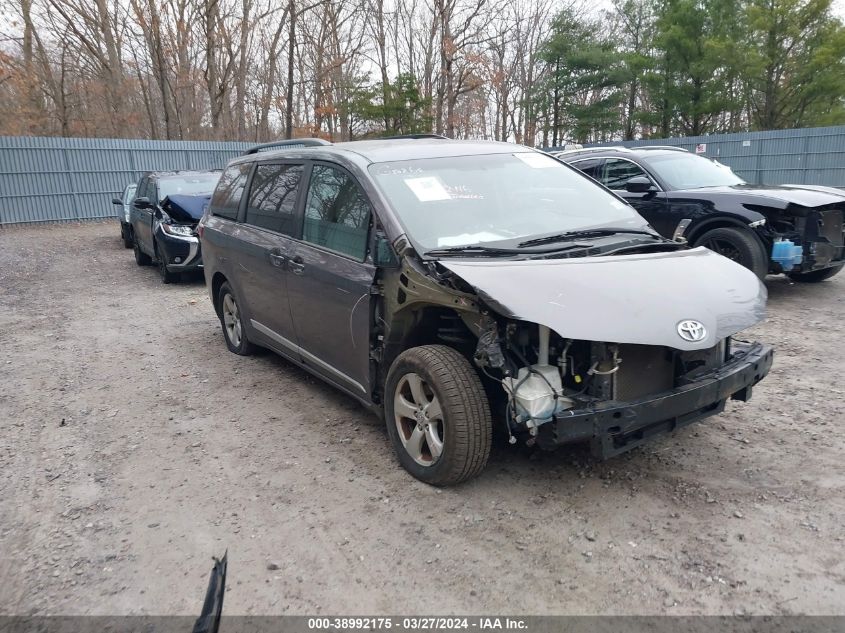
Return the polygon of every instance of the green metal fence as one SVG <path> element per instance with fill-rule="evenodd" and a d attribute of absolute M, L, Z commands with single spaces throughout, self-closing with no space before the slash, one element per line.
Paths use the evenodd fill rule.
<path fill-rule="evenodd" d="M 73 221 L 111 217 L 116 214 L 111 199 L 129 182 L 136 181 L 144 171 L 184 169 L 219 169 L 252 144 L 236 142 L 151 141 L 145 140 L 33 137 L 0 137 L 0 225 L 27 223 Z M 769 184 L 816 184 L 845 187 L 845 126 L 827 127 L 609 143 L 604 145 L 673 145 L 696 151 L 730 166 L 737 174 L 750 182 Z"/>
<path fill-rule="evenodd" d="M 142 140 L 34 137 L 0 137 L 0 225 L 28 223 L 73 221 L 112 217 L 117 213 L 110 200 L 130 182 L 137 181 L 145 171 L 187 169 L 220 169 L 252 144 L 231 142 L 154 141 Z"/>

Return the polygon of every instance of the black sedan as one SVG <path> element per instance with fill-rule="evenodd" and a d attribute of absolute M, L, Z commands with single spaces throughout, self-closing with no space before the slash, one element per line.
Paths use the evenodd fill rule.
<path fill-rule="evenodd" d="M 845 249 L 843 238 L 843 213 L 845 209 L 845 191 L 824 187 L 793 185 L 771 186 L 748 184 L 723 165 L 679 148 L 650 146 L 637 148 L 612 147 L 560 152 L 553 155 L 586 173 L 630 203 L 663 236 L 687 240 L 691 246 L 704 246 L 740 263 L 762 278 L 769 274 L 785 273 L 794 281 L 817 282 L 830 278 L 845 266 Z"/>

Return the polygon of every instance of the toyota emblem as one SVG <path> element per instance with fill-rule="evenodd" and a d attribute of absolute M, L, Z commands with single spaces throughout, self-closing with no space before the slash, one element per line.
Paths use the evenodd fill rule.
<path fill-rule="evenodd" d="M 677 324 L 677 332 L 681 338 L 689 342 L 698 342 L 704 340 L 707 334 L 706 329 L 703 324 L 695 320 L 683 320 Z"/>

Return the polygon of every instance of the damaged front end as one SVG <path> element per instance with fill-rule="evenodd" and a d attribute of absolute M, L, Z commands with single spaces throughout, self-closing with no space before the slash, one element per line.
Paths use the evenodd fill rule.
<path fill-rule="evenodd" d="M 170 195 L 161 202 L 161 211 L 156 217 L 155 234 L 157 247 L 161 251 L 157 254 L 163 261 L 167 269 L 173 272 L 183 272 L 202 267 L 202 259 L 199 238 L 197 232 L 198 224 L 210 200 L 210 194 L 200 194 L 196 195 Z"/>
<path fill-rule="evenodd" d="M 502 386 L 507 396 L 504 418 L 511 437 L 526 436 L 529 442 L 546 449 L 573 442 L 589 441 L 594 456 L 605 459 L 635 447 L 657 434 L 668 432 L 722 411 L 728 399 L 749 400 L 752 387 L 768 373 L 773 359 L 772 350 L 758 343 L 752 344 L 724 339 L 709 349 L 685 351 L 662 346 L 612 343 L 567 339 L 549 330 L 546 326 L 509 321 L 504 327 L 502 337 L 492 338 L 501 331 L 492 325 L 483 342 L 480 338 L 476 362 L 486 372 L 500 372 Z M 499 368 L 493 367 L 489 359 L 504 359 Z"/>
<path fill-rule="evenodd" d="M 773 273 L 804 273 L 828 268 L 845 263 L 845 227 L 842 222 L 845 217 L 845 203 L 837 203 L 820 207 L 810 208 L 791 204 L 782 209 L 767 209 L 768 220 L 765 227 L 768 239 L 771 243 L 771 256 Z"/>
<path fill-rule="evenodd" d="M 552 260 L 422 261 L 412 256 L 402 258 L 402 266 L 385 273 L 379 283 L 372 357 L 375 384 L 383 384 L 383 370 L 401 350 L 417 345 L 442 342 L 457 349 L 473 362 L 482 376 L 493 413 L 514 443 L 520 439 L 548 450 L 565 443 L 588 441 L 596 457 L 607 458 L 633 448 L 652 437 L 722 411 L 728 399 L 748 400 L 752 387 L 768 373 L 774 356 L 770 347 L 736 341 L 732 335 L 764 319 L 766 291 L 753 274 L 702 248 L 669 253 Z"/>

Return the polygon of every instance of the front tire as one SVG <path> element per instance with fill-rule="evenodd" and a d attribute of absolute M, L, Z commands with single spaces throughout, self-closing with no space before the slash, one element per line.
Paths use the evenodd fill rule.
<path fill-rule="evenodd" d="M 845 266 L 845 264 L 840 264 L 829 268 L 823 269 L 800 273 L 788 273 L 788 277 L 795 282 L 806 283 L 817 283 L 823 281 L 832 277 L 839 273 Z"/>
<path fill-rule="evenodd" d="M 255 352 L 255 347 L 248 339 L 242 319 L 242 314 L 236 298 L 228 282 L 222 284 L 218 293 L 218 312 L 227 348 L 233 353 L 244 356 L 250 355 Z"/>
<path fill-rule="evenodd" d="M 141 251 L 140 247 L 137 241 L 133 241 L 133 248 L 135 260 L 138 266 L 147 266 L 151 264 L 151 258 L 146 254 Z"/>
<path fill-rule="evenodd" d="M 769 269 L 769 258 L 760 243 L 750 231 L 744 229 L 727 227 L 714 229 L 706 232 L 695 241 L 694 246 L 703 246 L 738 263 L 752 271 L 760 280 L 764 279 Z"/>
<path fill-rule="evenodd" d="M 158 271 L 163 284 L 170 284 L 176 282 L 178 279 L 178 273 L 170 272 L 167 268 L 167 264 L 165 256 L 160 251 L 157 246 L 155 246 L 156 260 Z"/>
<path fill-rule="evenodd" d="M 426 483 L 437 486 L 455 485 L 481 474 L 488 460 L 491 446 L 492 424 L 489 404 L 479 376 L 465 357 L 452 348 L 441 345 L 427 345 L 409 349 L 398 356 L 389 370 L 385 392 L 385 408 L 388 433 L 401 464 L 414 477 Z"/>

